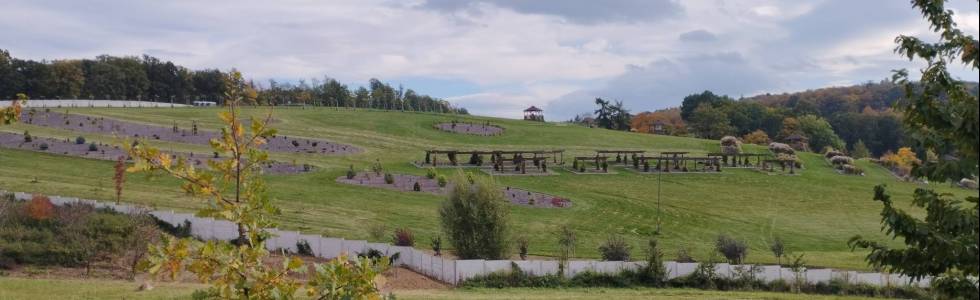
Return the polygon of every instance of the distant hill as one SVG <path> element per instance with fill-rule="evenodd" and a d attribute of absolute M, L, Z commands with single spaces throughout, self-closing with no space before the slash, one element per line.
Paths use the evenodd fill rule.
<path fill-rule="evenodd" d="M 877 111 L 886 111 L 891 109 L 896 102 L 904 96 L 904 92 L 901 86 L 892 83 L 888 81 L 882 81 L 877 83 L 869 82 L 864 84 L 844 87 L 832 87 L 808 90 L 800 92 L 776 94 L 763 94 L 742 99 L 742 101 L 753 101 L 772 107 L 788 108 L 798 114 L 816 114 L 828 119 L 836 114 L 851 112 L 861 112 L 868 108 Z M 966 83 L 976 95 L 979 86 L 975 81 Z"/>

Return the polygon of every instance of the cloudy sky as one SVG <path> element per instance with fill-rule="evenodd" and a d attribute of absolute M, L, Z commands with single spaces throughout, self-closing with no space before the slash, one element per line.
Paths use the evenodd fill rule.
<path fill-rule="evenodd" d="M 550 119 L 564 119 L 592 109 L 594 97 L 622 100 L 635 112 L 677 106 L 686 94 L 707 90 L 739 97 L 769 92 L 775 93 L 882 80 L 895 68 L 916 67 L 893 53 L 895 35 L 906 34 L 931 37 L 927 25 L 905 0 L 829 1 L 708 0 L 702 1 L 631 0 L 470 0 L 238 1 L 144 1 L 4 0 L 0 29 L 0 47 L 17 57 L 36 59 L 86 58 L 102 54 L 123 55 L 148 54 L 192 68 L 237 68 L 257 80 L 273 79 L 291 81 L 328 76 L 356 86 L 373 77 L 455 102 L 476 114 L 515 117 L 528 105 L 543 107 Z M 949 4 L 963 30 L 978 36 L 978 5 L 976 0 L 956 0 Z M 957 67 L 953 73 L 965 79 L 978 80 L 978 71 Z"/>

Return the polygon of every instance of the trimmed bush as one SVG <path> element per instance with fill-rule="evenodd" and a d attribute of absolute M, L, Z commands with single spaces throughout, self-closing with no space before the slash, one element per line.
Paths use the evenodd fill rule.
<path fill-rule="evenodd" d="M 433 238 L 432 238 L 430 242 L 430 245 L 435 253 L 435 256 L 441 256 L 442 245 L 442 241 L 441 236 L 437 236 Z"/>
<path fill-rule="evenodd" d="M 850 157 L 839 155 L 838 156 L 834 156 L 830 158 L 830 161 L 833 165 L 838 166 L 845 165 L 849 165 L 853 164 L 854 160 Z"/>
<path fill-rule="evenodd" d="M 384 182 L 387 184 L 393 184 L 395 180 L 393 175 L 390 173 L 385 173 L 384 176 Z"/>
<path fill-rule="evenodd" d="M 741 264 L 748 252 L 748 247 L 744 241 L 738 240 L 724 234 L 719 236 L 716 242 L 715 249 L 720 253 L 732 264 Z"/>
<path fill-rule="evenodd" d="M 724 154 L 730 155 L 737 154 L 741 153 L 741 143 L 736 137 L 732 136 L 725 136 L 720 139 L 721 151 Z"/>
<path fill-rule="evenodd" d="M 622 236 L 616 235 L 611 235 L 598 249 L 603 260 L 608 261 L 629 261 L 630 257 L 631 247 Z"/>
<path fill-rule="evenodd" d="M 827 158 L 829 159 L 836 156 L 846 156 L 843 152 L 831 149 L 830 149 L 824 153 L 825 158 Z"/>
<path fill-rule="evenodd" d="M 518 250 L 519 257 L 523 260 L 526 260 L 527 258 L 529 247 L 529 241 L 527 237 L 525 236 L 520 236 L 515 240 Z"/>
<path fill-rule="evenodd" d="M 414 236 L 412 232 L 407 228 L 399 228 L 394 231 L 393 237 L 393 244 L 396 246 L 403 246 L 414 247 Z"/>
<path fill-rule="evenodd" d="M 842 165 L 841 170 L 846 174 L 856 175 L 860 175 L 864 173 L 862 168 L 859 167 L 855 165 L 849 164 L 844 164 L 846 165 Z"/>
<path fill-rule="evenodd" d="M 438 175 L 437 178 L 437 182 L 439 187 L 444 187 L 448 184 L 448 180 L 447 179 L 444 175 Z"/>
<path fill-rule="evenodd" d="M 84 137 L 80 136 L 78 136 L 77 138 L 76 136 L 75 142 L 76 144 L 81 145 L 86 143 L 86 139 Z"/>
<path fill-rule="evenodd" d="M 49 146 L 47 143 L 42 143 L 39 145 L 39 149 L 43 151 L 44 151 L 48 150 Z"/>
<path fill-rule="evenodd" d="M 421 192 L 421 186 L 419 182 L 415 182 L 413 186 L 413 191 L 419 192 L 420 190 Z"/>
<path fill-rule="evenodd" d="M 795 155 L 795 151 L 792 147 L 788 145 L 783 143 L 774 142 L 769 144 L 768 149 L 772 152 L 778 154 L 786 154 Z"/>
<path fill-rule="evenodd" d="M 442 204 L 439 211 L 442 230 L 455 250 L 458 257 L 462 259 L 506 259 L 509 248 L 509 209 L 506 205 L 507 201 L 494 182 L 489 179 L 480 178 L 472 185 L 466 183 L 463 175 L 459 174 L 456 179 L 447 199 Z"/>
<path fill-rule="evenodd" d="M 427 167 L 426 177 L 429 179 L 435 179 L 438 174 L 435 168 L 433 167 L 429 167 L 428 169 Z"/>
<path fill-rule="evenodd" d="M 352 164 L 350 166 L 347 172 L 346 173 L 346 178 L 350 180 L 356 177 L 356 173 Z"/>
<path fill-rule="evenodd" d="M 26 143 L 29 143 L 33 141 L 33 138 L 28 131 L 25 131 L 23 135 L 24 135 L 24 139 L 22 140 Z"/>
<path fill-rule="evenodd" d="M 92 142 L 94 143 L 90 143 L 88 147 L 88 151 L 91 152 L 98 151 L 98 147 L 96 143 Z"/>
<path fill-rule="evenodd" d="M 314 253 L 311 246 L 307 240 L 299 240 L 296 244 L 297 250 L 297 254 L 305 256 L 314 256 Z"/>

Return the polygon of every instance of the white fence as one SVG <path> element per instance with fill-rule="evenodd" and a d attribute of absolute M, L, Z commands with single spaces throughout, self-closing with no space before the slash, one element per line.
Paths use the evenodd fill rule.
<path fill-rule="evenodd" d="M 33 99 L 28 101 L 25 107 L 46 108 L 72 108 L 95 107 L 127 107 L 131 108 L 150 107 L 190 107 L 190 105 L 176 103 L 143 101 L 127 100 L 80 100 L 76 99 L 66 100 L 35 100 Z M 0 107 L 4 107 L 10 104 L 10 100 L 1 100 Z"/>
<path fill-rule="evenodd" d="M 265 242 L 268 250 L 285 249 L 295 253 L 299 242 L 306 241 L 310 246 L 315 256 L 328 259 L 337 257 L 345 253 L 354 255 L 374 249 L 387 256 L 399 255 L 394 265 L 400 265 L 443 282 L 452 284 L 481 275 L 511 270 L 512 262 L 525 272 L 534 275 L 557 274 L 559 269 L 558 262 L 553 260 L 528 260 L 522 261 L 500 260 L 458 260 L 431 255 L 424 251 L 408 247 L 395 246 L 385 243 L 372 243 L 362 240 L 348 240 L 274 229 L 268 229 L 273 236 Z M 929 277 L 915 282 L 903 275 L 872 273 L 826 269 L 808 269 L 798 273 L 790 269 L 777 266 L 756 266 L 758 273 L 754 273 L 755 277 L 767 282 L 781 279 L 791 282 L 798 279 L 811 283 L 824 282 L 836 279 L 879 286 L 913 284 L 925 287 L 930 283 Z M 148 212 L 158 219 L 174 226 L 180 225 L 187 221 L 191 223 L 191 235 L 204 240 L 232 240 L 238 236 L 236 224 L 227 221 L 196 217 L 190 214 L 159 210 Z M 584 261 L 569 261 L 565 273 L 567 277 L 584 272 L 615 273 L 625 270 L 645 267 L 646 262 L 597 261 L 588 260 Z M 77 202 L 90 204 L 98 208 L 107 208 L 124 213 L 134 213 L 145 208 L 128 205 L 107 203 L 69 197 L 49 196 L 51 202 L 56 205 L 63 205 Z M 669 279 L 690 275 L 697 269 L 698 263 L 664 262 Z M 720 277 L 731 277 L 751 270 L 752 265 L 733 265 L 720 263 L 715 265 L 715 272 Z M 30 200 L 33 195 L 19 192 L 14 194 L 17 200 Z M 0 189 L 0 194 L 6 193 Z"/>

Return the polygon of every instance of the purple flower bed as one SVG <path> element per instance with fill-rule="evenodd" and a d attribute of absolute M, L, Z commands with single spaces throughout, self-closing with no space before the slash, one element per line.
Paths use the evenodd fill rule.
<path fill-rule="evenodd" d="M 434 126 L 438 129 L 447 132 L 485 136 L 494 136 L 503 133 L 503 128 L 497 126 L 481 124 L 461 123 L 440 123 Z"/>
<path fill-rule="evenodd" d="M 193 123 L 185 121 L 178 123 L 174 126 L 166 127 L 89 116 L 39 111 L 38 110 L 32 118 L 26 110 L 22 115 L 22 120 L 26 123 L 41 126 L 50 127 L 75 131 L 138 138 L 176 142 L 189 144 L 208 145 L 211 139 L 221 137 L 219 132 L 205 130 L 199 127 L 195 135 L 193 128 Z M 269 139 L 267 144 L 261 146 L 262 149 L 274 152 L 301 153 L 311 153 L 330 155 L 341 155 L 357 153 L 363 151 L 357 147 L 325 141 L 300 138 L 292 138 L 282 135 L 278 135 Z"/>
<path fill-rule="evenodd" d="M 24 143 L 24 135 L 0 132 L 0 147 L 5 148 L 27 150 L 62 155 L 114 161 L 121 156 L 127 156 L 124 150 L 115 145 L 96 144 L 96 151 L 90 151 L 90 143 L 78 144 L 70 140 L 62 140 L 51 138 L 33 137 L 32 142 Z M 294 174 L 312 171 L 312 166 L 306 165 L 296 165 L 279 162 L 268 162 L 262 166 L 264 174 Z M 209 160 L 214 159 L 212 154 L 205 154 L 185 152 L 170 152 L 173 158 L 182 157 L 199 168 L 206 167 Z M 47 149 L 42 149 L 42 144 L 47 145 Z"/>
<path fill-rule="evenodd" d="M 348 179 L 344 176 L 339 177 L 335 180 L 340 183 L 381 188 L 405 192 L 414 192 L 414 185 L 417 181 L 420 186 L 420 192 L 441 195 L 445 195 L 448 191 L 448 187 L 439 187 L 437 180 L 415 175 L 393 174 L 394 180 L 393 184 L 387 184 L 384 179 L 384 174 L 379 175 L 372 172 L 360 172 L 352 179 Z M 572 202 L 568 199 L 546 194 L 534 192 L 512 187 L 507 187 L 502 189 L 503 196 L 512 204 L 542 208 L 564 208 L 571 207 Z"/>

